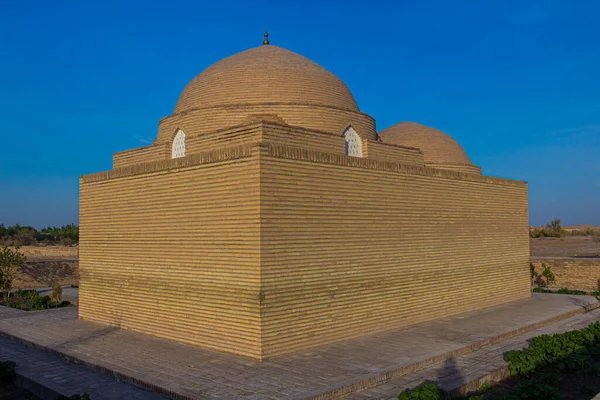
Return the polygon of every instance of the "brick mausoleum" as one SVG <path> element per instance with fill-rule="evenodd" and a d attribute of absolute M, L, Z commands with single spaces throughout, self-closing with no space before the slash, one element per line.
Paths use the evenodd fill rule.
<path fill-rule="evenodd" d="M 159 120 L 157 137 L 152 145 L 113 154 L 113 169 L 80 178 L 80 318 L 218 350 L 260 359 L 525 298 L 530 297 L 527 183 L 484 176 L 454 139 L 438 130 L 407 121 L 377 133 L 374 118 L 361 112 L 348 88 L 338 77 L 302 56 L 273 45 L 265 44 L 219 61 L 194 78 L 183 91 L 172 115 Z"/>

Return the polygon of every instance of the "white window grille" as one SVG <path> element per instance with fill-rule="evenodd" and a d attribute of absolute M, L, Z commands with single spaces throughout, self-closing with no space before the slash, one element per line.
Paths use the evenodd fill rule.
<path fill-rule="evenodd" d="M 182 130 L 178 130 L 178 131 L 173 141 L 172 148 L 172 159 L 177 158 L 184 157 L 185 155 L 185 134 Z"/>
<path fill-rule="evenodd" d="M 362 157 L 362 142 L 360 137 L 357 133 L 352 127 L 348 127 L 344 132 L 345 142 L 345 152 L 347 156 Z"/>

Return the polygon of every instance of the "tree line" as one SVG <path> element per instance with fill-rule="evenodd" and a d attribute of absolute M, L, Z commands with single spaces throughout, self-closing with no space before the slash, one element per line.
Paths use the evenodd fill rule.
<path fill-rule="evenodd" d="M 70 224 L 59 227 L 49 227 L 38 230 L 30 226 L 23 226 L 19 224 L 8 226 L 0 223 L 0 243 L 9 246 L 18 246 L 31 245 L 39 243 L 59 243 L 67 245 L 71 245 L 77 243 L 79 239 L 79 227 L 74 224 Z"/>
<path fill-rule="evenodd" d="M 561 225 L 561 219 L 556 219 L 551 221 L 550 221 L 543 227 L 530 227 L 530 237 L 534 238 L 549 237 L 581 236 L 592 236 L 596 238 L 600 237 L 600 230 L 596 228 L 590 227 L 586 228 L 583 230 L 573 230 L 569 232 L 564 229 Z"/>

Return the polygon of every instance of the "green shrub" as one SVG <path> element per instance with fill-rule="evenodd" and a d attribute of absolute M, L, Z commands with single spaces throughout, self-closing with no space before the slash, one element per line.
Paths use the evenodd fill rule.
<path fill-rule="evenodd" d="M 557 400 L 560 398 L 555 389 L 550 383 L 543 380 L 535 379 L 526 379 L 528 380 L 519 381 L 515 386 L 513 390 L 519 399 L 533 399 Z"/>
<path fill-rule="evenodd" d="M 492 389 L 492 385 L 489 383 L 485 383 L 481 385 L 479 391 L 481 392 L 485 392 Z"/>
<path fill-rule="evenodd" d="M 50 296 L 40 296 L 38 292 L 34 290 L 16 290 L 14 296 L 3 304 L 6 306 L 23 310 L 43 310 L 51 308 L 64 307 L 71 305 L 70 301 L 53 301 Z"/>
<path fill-rule="evenodd" d="M 559 294 L 582 295 L 587 295 L 587 292 L 580 290 L 572 290 L 565 287 L 561 288 L 556 292 Z"/>
<path fill-rule="evenodd" d="M 437 387 L 435 384 L 431 383 L 424 382 L 412 389 L 402 392 L 398 397 L 399 400 L 441 400 L 447 398 L 445 391 Z"/>
<path fill-rule="evenodd" d="M 585 395 L 586 396 L 592 396 L 596 394 L 596 391 L 591 387 L 586 385 L 582 385 L 580 389 L 581 394 Z"/>
<path fill-rule="evenodd" d="M 533 288 L 533 292 L 538 293 L 555 293 L 554 291 L 542 288 L 536 287 L 537 288 Z"/>
<path fill-rule="evenodd" d="M 26 299 L 33 299 L 39 295 L 37 291 L 33 289 L 29 290 L 28 290 L 19 289 L 14 292 L 14 296 L 19 298 Z"/>
<path fill-rule="evenodd" d="M 0 362 L 0 382 L 7 383 L 5 382 L 10 382 L 14 379 L 16 375 L 15 371 L 16 365 L 16 363 L 12 361 L 4 361 Z"/>
<path fill-rule="evenodd" d="M 69 397 L 64 396 L 60 396 L 56 399 L 59 400 L 91 400 L 91 399 L 90 395 L 86 392 L 83 394 L 75 394 Z"/>
<path fill-rule="evenodd" d="M 600 337 L 600 322 L 596 322 L 581 330 L 552 335 L 543 335 L 533 338 L 529 347 L 523 350 L 515 350 L 507 352 L 504 357 L 505 361 L 509 362 L 509 368 L 511 375 L 520 375 L 529 373 L 537 368 L 556 363 L 558 369 L 577 365 L 578 357 L 585 353 L 585 349 L 596 343 Z M 586 362 L 580 364 L 583 368 Z M 572 355 L 576 359 L 570 358 Z"/>
<path fill-rule="evenodd" d="M 584 291 L 580 290 L 574 290 L 563 287 L 564 288 L 561 288 L 556 291 L 551 290 L 542 288 L 535 288 L 534 287 L 533 292 L 538 293 L 550 293 L 557 294 L 578 295 L 588 295 L 588 293 Z M 593 292 L 592 295 L 596 293 L 600 294 L 600 292 Z"/>
<path fill-rule="evenodd" d="M 30 304 L 30 308 L 33 310 L 41 310 L 45 309 L 50 308 L 51 303 L 51 299 L 50 296 L 39 296 L 33 300 Z"/>
<path fill-rule="evenodd" d="M 542 275 L 546 280 L 547 285 L 549 286 L 555 283 L 556 282 L 556 278 L 551 268 L 544 263 L 541 264 L 543 265 L 541 265 L 543 269 Z"/>

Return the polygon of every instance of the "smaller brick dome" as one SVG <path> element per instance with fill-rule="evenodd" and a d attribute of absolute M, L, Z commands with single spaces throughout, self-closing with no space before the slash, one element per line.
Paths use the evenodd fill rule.
<path fill-rule="evenodd" d="M 480 174 L 480 169 L 474 166 L 464 150 L 456 140 L 439 130 L 416 123 L 412 122 L 403 122 L 379 132 L 379 136 L 384 143 L 405 146 L 415 147 L 421 149 L 424 154 L 425 165 L 442 169 L 449 169 L 464 172 Z"/>
<path fill-rule="evenodd" d="M 298 54 L 273 45 L 263 45 L 228 57 L 214 64 L 195 77 L 184 89 L 173 112 L 178 113 L 192 109 L 202 109 L 226 106 L 282 104 L 297 104 L 326 107 L 358 112 L 359 108 L 351 92 L 341 80 L 321 66 Z"/>

